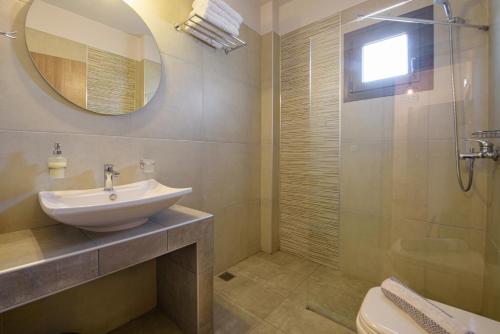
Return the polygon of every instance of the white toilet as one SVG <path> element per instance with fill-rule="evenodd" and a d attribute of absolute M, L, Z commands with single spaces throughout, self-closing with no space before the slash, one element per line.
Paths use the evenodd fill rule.
<path fill-rule="evenodd" d="M 384 296 L 380 287 L 376 287 L 371 289 L 365 297 L 357 317 L 356 323 L 358 334 L 429 334 L 416 324 L 410 316 L 405 313 Z M 500 322 L 495 321 L 469 312 L 436 302 L 434 303 L 448 313 L 453 316 L 477 334 L 500 334 Z"/>

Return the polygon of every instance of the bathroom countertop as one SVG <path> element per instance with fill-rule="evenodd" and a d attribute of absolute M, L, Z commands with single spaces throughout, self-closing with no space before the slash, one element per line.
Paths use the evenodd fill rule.
<path fill-rule="evenodd" d="M 211 312 L 213 284 L 213 215 L 178 205 L 175 205 L 150 218 L 148 223 L 132 229 L 114 232 L 100 233 L 84 231 L 70 226 L 61 224 L 0 234 L 0 314 L 9 310 L 139 264 L 143 262 L 155 259 L 158 272 L 162 273 L 157 276 L 158 299 L 160 307 L 166 311 L 186 333 L 210 333 L 212 326 Z"/>
<path fill-rule="evenodd" d="M 109 246 L 171 229 L 212 217 L 210 214 L 178 205 L 175 205 L 150 218 L 149 222 L 136 228 L 122 231 L 102 233 L 84 231 L 67 225 L 61 224 L 0 234 L 0 275 L 61 259 L 100 249 Z"/>

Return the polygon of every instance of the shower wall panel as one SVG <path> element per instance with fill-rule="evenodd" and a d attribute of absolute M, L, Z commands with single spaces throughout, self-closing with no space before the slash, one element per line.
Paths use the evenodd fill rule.
<path fill-rule="evenodd" d="M 339 194 L 340 106 L 339 101 L 340 16 L 334 16 L 283 36 L 281 47 L 281 132 L 280 147 L 280 249 L 334 268 L 338 268 L 339 250 Z"/>

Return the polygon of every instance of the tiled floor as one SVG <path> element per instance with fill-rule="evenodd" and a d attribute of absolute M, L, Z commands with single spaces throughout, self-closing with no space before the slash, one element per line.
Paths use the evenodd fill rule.
<path fill-rule="evenodd" d="M 364 295 L 369 287 L 366 283 L 344 277 L 338 272 L 317 264 L 282 252 L 271 255 L 259 253 L 228 269 L 236 277 L 227 282 L 219 278 L 215 278 L 214 333 L 219 334 L 355 334 L 352 330 L 339 324 L 342 323 L 353 329 L 355 316 Z M 176 334 L 181 332 L 171 321 L 160 312 L 153 311 L 139 319 L 135 320 L 113 332 L 113 334 Z M 307 304 L 337 319 L 339 323 L 333 321 L 307 309 Z"/>
<path fill-rule="evenodd" d="M 215 333 L 221 334 L 248 333 L 307 334 L 311 333 L 350 334 L 354 332 L 314 312 L 307 310 L 308 298 L 315 295 L 308 294 L 308 289 L 319 286 L 333 288 L 333 284 L 325 284 L 329 281 L 334 279 L 335 272 L 323 266 L 282 252 L 271 255 L 260 253 L 248 258 L 227 270 L 237 276 L 228 282 L 215 278 Z M 317 304 L 324 305 L 319 298 Z M 333 295 L 331 290 L 326 296 Z"/>
<path fill-rule="evenodd" d="M 157 310 L 153 310 L 139 318 L 128 323 L 123 326 L 108 333 L 109 334 L 183 334 L 181 330 L 165 315 L 161 311 Z"/>

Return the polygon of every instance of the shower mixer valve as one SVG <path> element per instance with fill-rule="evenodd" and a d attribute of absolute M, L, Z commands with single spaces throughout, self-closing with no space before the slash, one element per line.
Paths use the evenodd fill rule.
<path fill-rule="evenodd" d="M 469 139 L 469 141 L 476 141 L 479 145 L 479 151 L 477 152 L 473 149 L 468 153 L 460 154 L 460 159 L 464 160 L 471 159 L 473 160 L 478 159 L 490 159 L 496 161 L 500 158 L 500 154 L 499 149 L 496 148 L 494 144 L 488 141 L 479 139 Z"/>

